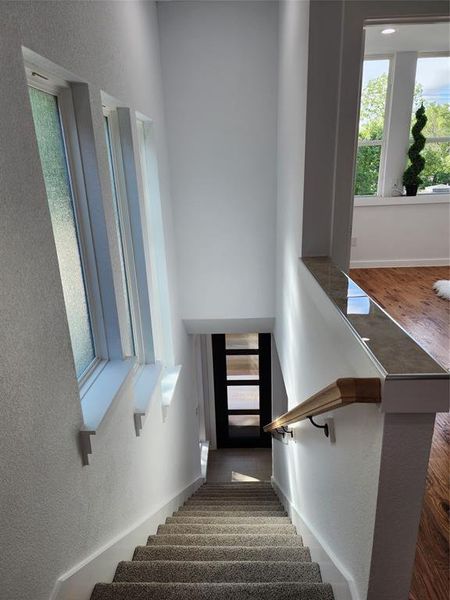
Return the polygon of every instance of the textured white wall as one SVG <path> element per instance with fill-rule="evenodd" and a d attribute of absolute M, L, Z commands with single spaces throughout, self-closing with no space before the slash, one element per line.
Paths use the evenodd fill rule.
<path fill-rule="evenodd" d="M 404 204 L 406 199 L 397 200 L 398 204 L 390 204 L 382 199 L 378 199 L 369 206 L 354 204 L 352 238 L 356 238 L 356 245 L 351 248 L 351 268 L 364 267 L 442 265 L 450 264 L 450 206 L 449 202 L 437 203 L 429 199 L 420 204 Z"/>
<path fill-rule="evenodd" d="M 1 315 L 0 414 L 2 425 L 0 440 L 0 529 L 3 548 L 0 572 L 0 597 L 9 600 L 47 600 L 57 577 L 171 498 L 200 474 L 198 432 L 191 364 L 191 350 L 176 309 L 176 283 L 160 77 L 157 19 L 155 5 L 149 2 L 68 2 L 2 2 L 0 6 L 0 52 L 2 68 L 0 142 L 0 236 L 1 274 L 0 297 Z M 90 467 L 82 467 L 76 439 L 82 420 L 52 232 L 30 110 L 21 51 L 22 44 L 73 73 L 97 89 L 101 89 L 154 119 L 160 163 L 161 190 L 166 231 L 176 360 L 184 365 L 180 383 L 164 424 L 157 402 L 153 407 L 139 439 L 135 437 L 131 399 L 126 393 L 115 403 L 93 442 L 94 451 Z"/>
<path fill-rule="evenodd" d="M 274 335 L 290 409 L 340 376 L 378 376 L 377 372 L 341 317 L 307 270 L 299 261 L 302 225 L 307 64 L 308 60 L 308 2 L 280 2 L 279 103 L 278 142 L 279 161 L 278 170 L 276 319 Z M 306 523 L 313 529 L 329 553 L 337 557 L 363 598 L 367 589 L 375 513 L 383 420 L 376 407 L 351 407 L 335 413 L 337 444 L 333 445 L 306 421 L 298 426 L 295 441 L 288 444 L 273 442 L 273 472 L 276 480 Z M 285 392 L 280 383 L 280 390 L 274 389 L 274 393 L 281 399 Z"/>
<path fill-rule="evenodd" d="M 158 9 L 160 28 L 163 81 L 165 94 L 175 227 L 179 260 L 181 314 L 185 319 L 261 318 L 274 317 L 274 255 L 276 176 L 277 32 L 277 2 L 160 2 Z"/>

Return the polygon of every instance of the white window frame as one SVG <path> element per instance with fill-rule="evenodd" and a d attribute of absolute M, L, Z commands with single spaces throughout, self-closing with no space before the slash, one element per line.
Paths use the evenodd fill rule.
<path fill-rule="evenodd" d="M 146 242 L 146 250 L 150 268 L 152 324 L 153 326 L 155 355 L 163 366 L 161 381 L 161 394 L 164 418 L 174 396 L 181 373 L 182 365 L 175 364 L 168 278 L 163 215 L 160 194 L 158 164 L 153 122 L 142 114 L 136 113 L 135 125 L 137 130 L 140 176 L 140 180 L 142 187 L 142 216 Z"/>
<path fill-rule="evenodd" d="M 74 218 L 79 244 L 80 258 L 84 280 L 94 348 L 94 360 L 78 379 L 81 397 L 86 388 L 100 373 L 107 362 L 107 343 L 102 310 L 101 297 L 93 239 L 89 218 L 89 210 L 84 183 L 80 150 L 76 133 L 76 128 L 70 86 L 66 81 L 45 75 L 38 69 L 25 65 L 28 86 L 55 96 L 57 100 L 70 188 L 74 213 Z"/>
<path fill-rule="evenodd" d="M 359 140 L 359 118 L 358 121 L 358 132 L 357 151 L 360 147 L 371 146 L 381 146 L 380 158 L 377 182 L 377 189 L 375 194 L 371 195 L 355 195 L 355 198 L 368 198 L 380 196 L 383 185 L 383 179 L 384 167 L 386 163 L 386 128 L 388 121 L 388 114 L 391 101 L 392 78 L 393 72 L 393 54 L 383 54 L 379 55 L 371 55 L 363 58 L 364 63 L 370 61 L 389 60 L 387 89 L 386 92 L 384 117 L 383 124 L 383 135 L 381 140 Z M 356 174 L 356 165 L 357 155 L 355 161 L 355 176 Z M 361 88 L 361 96 L 362 94 L 362 86 Z"/>
<path fill-rule="evenodd" d="M 174 371 L 168 370 L 170 382 L 167 376 L 160 382 L 163 370 L 162 362 L 155 361 L 151 315 L 151 269 L 147 249 L 147 225 L 144 215 L 140 169 L 141 164 L 136 132 L 135 113 L 104 92 L 92 89 L 88 84 L 28 49 L 23 47 L 24 64 L 30 85 L 57 96 L 67 160 L 81 258 L 96 358 L 92 365 L 78 381 L 83 422 L 79 432 L 80 449 L 84 466 L 89 464 L 89 456 L 92 452 L 91 436 L 97 432 L 114 400 L 126 392 L 131 395 L 134 407 L 133 419 L 138 436 L 156 390 L 165 387 L 173 385 Z M 114 266 L 117 262 L 120 242 L 115 210 L 109 161 L 110 149 L 112 158 L 123 255 L 126 271 L 134 339 L 135 354 L 132 358 L 125 357 L 123 339 L 123 317 L 117 297 L 120 293 L 123 300 L 123 278 L 114 274 Z M 105 135 L 104 106 L 108 117 L 110 146 Z M 177 367 L 177 379 L 181 367 Z"/>
<path fill-rule="evenodd" d="M 97 161 L 98 153 L 109 152 L 105 136 L 101 98 L 96 105 L 88 85 L 82 82 L 69 83 L 69 74 L 67 81 L 48 73 L 46 68 L 36 67 L 35 60 L 40 64 L 41 58 L 24 48 L 25 69 L 29 85 L 57 97 L 64 143 L 84 278 L 96 358 L 78 381 L 83 421 L 79 434 L 83 465 L 89 464 L 89 456 L 92 452 L 90 436 L 96 433 L 114 400 L 132 385 L 134 397 L 147 406 L 159 380 L 161 367 L 155 364 L 139 365 L 138 359 L 148 362 L 150 352 L 140 352 L 139 337 L 135 338 L 135 348 L 140 356 L 126 357 L 123 344 L 120 312 L 115 298 L 119 292 L 113 272 L 111 257 L 112 251 L 118 251 L 119 241 L 114 221 L 114 235 L 111 235 L 111 220 L 106 214 L 105 190 L 111 185 L 110 171 L 103 170 Z M 132 252 L 127 206 L 124 202 L 119 204 L 127 229 L 124 239 L 124 260 L 131 260 Z M 132 292 L 135 320 L 140 323 L 138 295 Z M 121 165 L 119 149 L 115 148 L 116 162 Z M 64 72 L 55 65 L 52 72 Z M 136 272 L 131 280 L 136 287 Z M 140 332 L 139 326 L 133 331 Z"/>
<path fill-rule="evenodd" d="M 129 334 L 127 330 L 125 313 L 126 307 L 119 311 L 120 329 L 124 347 L 133 343 L 135 355 L 139 364 L 145 363 L 144 343 L 141 322 L 141 311 L 139 301 L 138 287 L 130 222 L 130 218 L 123 165 L 122 149 L 117 109 L 111 106 L 103 105 L 103 116 L 108 118 L 109 138 L 111 154 L 114 181 L 116 186 L 115 193 L 117 201 L 117 208 L 121 231 L 115 231 L 118 245 L 122 244 L 125 271 L 128 285 L 127 293 L 130 305 L 130 315 L 132 324 L 133 340 L 129 340 Z M 124 297 L 122 288 L 123 284 L 122 280 L 116 284 L 116 289 L 120 288 L 120 298 Z"/>
<path fill-rule="evenodd" d="M 147 249 L 150 267 L 152 324 L 153 328 L 155 353 L 156 358 L 166 366 L 174 366 L 174 359 L 172 333 L 170 318 L 170 300 L 168 287 L 164 229 L 160 196 L 158 168 L 152 120 L 136 114 L 136 123 L 139 151 L 140 168 L 143 191 L 143 212 L 146 228 Z"/>

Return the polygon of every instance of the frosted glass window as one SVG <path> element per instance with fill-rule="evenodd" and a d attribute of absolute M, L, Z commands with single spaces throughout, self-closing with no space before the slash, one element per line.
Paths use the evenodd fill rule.
<path fill-rule="evenodd" d="M 119 243 L 120 267 L 122 286 L 123 299 L 125 308 L 125 314 L 127 334 L 127 341 L 124 348 L 124 356 L 135 356 L 135 347 L 133 326 L 131 312 L 131 307 L 129 285 L 129 278 L 127 274 L 125 259 L 124 236 L 122 220 L 120 214 L 117 175 L 115 171 L 112 148 L 112 141 L 110 125 L 108 117 L 104 116 L 104 121 L 105 133 L 108 150 L 108 157 L 109 167 L 113 197 L 113 206 L 116 229 L 118 233 Z"/>
<path fill-rule="evenodd" d="M 227 380 L 259 380 L 259 355 L 226 355 Z"/>
<path fill-rule="evenodd" d="M 258 334 L 225 334 L 226 342 L 226 349 L 258 349 Z"/>
<path fill-rule="evenodd" d="M 229 410 L 259 410 L 259 393 L 260 389 L 259 386 L 246 385 L 244 386 L 227 386 L 227 402 Z"/>
<path fill-rule="evenodd" d="M 88 304 L 80 253 L 78 235 L 74 212 L 72 193 L 59 114 L 57 96 L 30 87 L 29 92 L 38 146 L 42 167 L 53 230 L 72 346 L 77 376 L 80 377 L 94 360 L 95 353 Z"/>

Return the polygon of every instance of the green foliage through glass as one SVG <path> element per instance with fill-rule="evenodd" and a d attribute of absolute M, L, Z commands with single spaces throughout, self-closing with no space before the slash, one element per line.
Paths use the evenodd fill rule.
<path fill-rule="evenodd" d="M 379 170 L 380 165 L 381 149 L 380 145 L 360 146 L 358 148 L 356 165 L 355 186 L 355 195 L 374 195 L 377 193 Z"/>
<path fill-rule="evenodd" d="M 380 142 L 376 145 L 359 145 L 357 155 L 356 163 L 355 186 L 354 191 L 355 195 L 373 195 L 377 194 L 381 152 L 381 145 L 383 137 L 385 116 L 385 109 L 388 84 L 389 60 L 380 60 L 378 61 L 366 61 L 372 64 L 377 63 L 378 67 L 384 71 L 378 76 L 367 81 L 362 90 L 361 97 L 359 131 L 358 137 L 359 141 L 369 140 Z"/>

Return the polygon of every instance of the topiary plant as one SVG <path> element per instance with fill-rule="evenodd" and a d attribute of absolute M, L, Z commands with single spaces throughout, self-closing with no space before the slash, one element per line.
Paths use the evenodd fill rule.
<path fill-rule="evenodd" d="M 419 175 L 423 170 L 425 166 L 425 159 L 420 153 L 424 148 L 426 141 L 425 136 L 421 133 L 427 122 L 427 118 L 423 104 L 420 107 L 415 113 L 416 121 L 412 128 L 412 133 L 414 140 L 408 151 L 408 155 L 411 164 L 406 169 L 403 176 L 403 184 L 406 189 L 407 196 L 414 196 L 417 194 L 417 190 L 422 181 Z"/>

